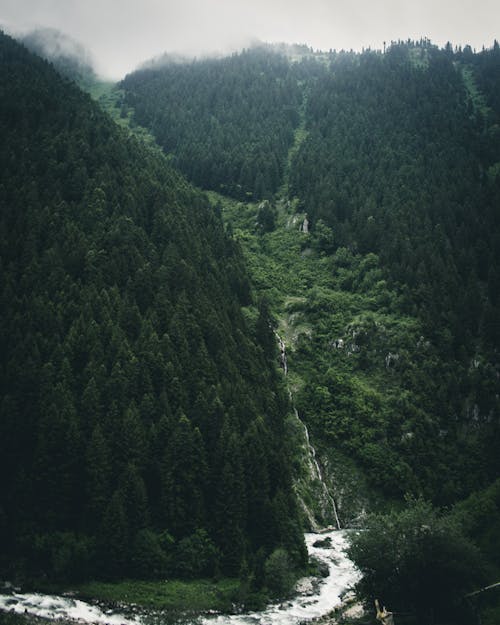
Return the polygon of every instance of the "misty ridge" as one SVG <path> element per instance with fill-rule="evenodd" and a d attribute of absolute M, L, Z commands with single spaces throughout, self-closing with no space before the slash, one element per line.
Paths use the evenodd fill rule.
<path fill-rule="evenodd" d="M 72 58 L 77 60 L 83 65 L 88 66 L 92 66 L 94 62 L 90 51 L 84 47 L 81 43 L 72 38 L 68 35 L 54 28 L 40 28 L 30 32 L 22 37 L 22 42 L 30 49 L 51 58 Z"/>
<path fill-rule="evenodd" d="M 366 47 L 359 52 L 351 48 L 347 50 L 343 48 L 339 50 L 334 46 L 326 50 L 314 48 L 306 43 L 266 42 L 258 38 L 253 38 L 241 45 L 190 53 L 167 50 L 143 61 L 128 70 L 125 75 L 142 70 L 157 70 L 170 65 L 189 64 L 211 60 L 215 61 L 240 54 L 246 50 L 258 50 L 281 54 L 292 62 L 311 57 L 327 61 L 329 56 L 336 53 L 355 55 L 370 51 L 381 52 L 386 51 L 390 46 L 410 42 L 410 39 L 384 42 L 380 48 Z M 97 71 L 97 60 L 93 52 L 76 39 L 55 28 L 44 27 L 35 29 L 24 34 L 14 35 L 30 50 L 49 61 L 62 73 L 68 76 L 87 89 L 93 81 L 109 80 Z M 458 51 L 462 50 L 462 46 L 456 46 L 449 42 L 444 47 Z M 463 49 L 476 53 L 476 49 L 464 44 Z M 434 45 L 428 38 L 424 37 L 420 40 L 428 45 Z"/>
<path fill-rule="evenodd" d="M 149 69 L 160 69 L 164 66 L 180 64 L 184 64 L 200 62 L 210 60 L 220 60 L 229 56 L 235 56 L 247 50 L 260 50 L 264 52 L 273 52 L 281 54 L 292 60 L 311 56 L 325 54 L 320 50 L 316 51 L 311 47 L 306 44 L 292 44 L 284 42 L 274 43 L 267 43 L 258 39 L 254 39 L 248 45 L 237 49 L 231 52 L 223 51 L 215 51 L 198 54 L 189 55 L 172 52 L 166 52 L 143 62 L 133 71 L 137 71 Z"/>
<path fill-rule="evenodd" d="M 38 28 L 17 37 L 28 49 L 54 64 L 59 71 L 66 74 L 76 70 L 81 74 L 91 74 L 96 80 L 104 77 L 99 76 L 96 67 L 97 63 L 94 54 L 80 42 L 60 30 L 53 28 Z M 173 51 L 166 51 L 140 62 L 136 67 L 131 67 L 127 74 L 136 71 L 151 69 L 159 69 L 165 66 L 187 64 L 209 60 L 219 60 L 232 55 L 236 55 L 247 49 L 267 51 L 279 53 L 291 59 L 298 59 L 303 57 L 324 54 L 321 50 L 315 50 L 306 44 L 292 44 L 284 42 L 274 43 L 267 43 L 257 38 L 254 38 L 249 42 L 231 50 L 215 49 L 202 52 L 184 53 Z"/>
<path fill-rule="evenodd" d="M 82 44 L 59 30 L 52 28 L 39 28 L 21 36 L 20 41 L 31 51 L 52 63 L 59 72 L 73 79 L 84 88 L 89 88 L 91 84 L 98 79 L 95 69 L 95 60 L 91 52 Z"/>

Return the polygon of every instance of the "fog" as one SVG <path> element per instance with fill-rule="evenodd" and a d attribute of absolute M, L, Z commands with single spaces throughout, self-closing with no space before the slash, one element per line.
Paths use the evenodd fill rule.
<path fill-rule="evenodd" d="M 80 42 L 92 53 L 98 73 L 108 78 L 119 79 L 147 59 L 166 52 L 197 56 L 207 53 L 234 51 L 246 46 L 256 39 L 268 42 L 306 43 L 316 49 L 360 49 L 364 47 L 381 48 L 384 41 L 425 37 L 440 45 L 450 41 L 457 45 L 469 44 L 474 48 L 488 47 L 499 37 L 500 7 L 498 0 L 478 0 L 474 3 L 459 3 L 453 0 L 258 0 L 0 0 L 0 27 L 13 34 L 20 34 L 36 28 L 56 28 Z"/>

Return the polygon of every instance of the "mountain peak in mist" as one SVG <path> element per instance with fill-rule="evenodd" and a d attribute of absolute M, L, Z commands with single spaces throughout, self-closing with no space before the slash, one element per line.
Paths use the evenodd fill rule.
<path fill-rule="evenodd" d="M 81 85 L 85 85 L 90 80 L 95 79 L 94 62 L 91 53 L 81 43 L 64 33 L 54 28 L 38 28 L 22 37 L 22 41 L 27 48 L 52 63 L 58 71 Z"/>

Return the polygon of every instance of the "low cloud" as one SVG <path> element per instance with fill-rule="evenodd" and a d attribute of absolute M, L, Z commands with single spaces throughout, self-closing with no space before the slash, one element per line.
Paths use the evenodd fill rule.
<path fill-rule="evenodd" d="M 479 0 L 473 4 L 458 6 L 455 0 L 422 0 L 418 3 L 410 0 L 246 0 L 78 0 L 0 0 L 0 24 L 9 31 L 16 33 L 43 27 L 57 28 L 80 42 L 91 51 L 96 61 L 96 70 L 103 75 L 117 80 L 146 60 L 166 52 L 195 56 L 217 52 L 230 52 L 249 45 L 254 40 L 306 43 L 314 48 L 359 49 L 363 47 L 382 47 L 382 42 L 397 39 L 428 37 L 440 45 L 449 40 L 456 44 L 470 43 L 473 47 L 490 46 L 499 33 L 494 30 L 500 22 L 500 4 L 495 0 Z"/>

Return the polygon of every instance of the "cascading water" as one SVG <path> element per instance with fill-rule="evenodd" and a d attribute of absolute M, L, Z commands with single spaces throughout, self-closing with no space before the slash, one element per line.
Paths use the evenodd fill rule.
<path fill-rule="evenodd" d="M 316 457 L 316 451 L 310 442 L 309 433 L 306 424 L 300 420 L 300 418 L 296 409 L 293 410 L 299 420 L 303 424 L 305 435 L 309 450 L 312 462 L 314 466 L 317 477 L 323 488 L 326 498 L 330 502 L 334 515 L 337 528 L 340 531 L 341 526 L 335 501 L 323 478 L 322 472 Z"/>
<path fill-rule="evenodd" d="M 324 616 L 341 604 L 341 595 L 359 580 L 359 573 L 344 552 L 347 545 L 347 534 L 349 530 L 330 530 L 323 533 L 306 533 L 305 538 L 309 555 L 315 557 L 328 566 L 329 575 L 320 582 L 319 586 L 315 590 L 312 578 L 306 578 L 298 582 L 297 587 L 303 589 L 294 599 L 283 603 L 272 604 L 263 611 L 233 615 L 224 615 L 202 619 L 202 625 L 297 625 L 306 621 Z"/>
<path fill-rule="evenodd" d="M 143 620 L 139 617 L 134 616 L 129 617 L 111 610 L 105 610 L 80 600 L 68 597 L 35 593 L 20 593 L 16 592 L 6 595 L 0 594 L 0 610 L 48 619 L 53 622 L 63 620 L 96 625 L 139 625 Z"/>
<path fill-rule="evenodd" d="M 307 426 L 301 419 L 296 408 L 294 407 L 294 413 L 297 419 L 302 425 L 304 429 L 304 433 L 308 448 L 310 462 L 314 476 L 321 485 L 325 498 L 329 503 L 333 512 L 337 529 L 340 530 L 341 526 L 337 508 L 335 500 L 330 491 L 325 481 L 319 464 L 316 457 L 316 451 L 311 443 Z M 280 362 L 285 375 L 288 375 L 288 367 L 286 349 L 285 343 L 279 334 L 275 331 L 280 351 Z M 289 395 L 293 405 L 293 397 L 289 388 Z"/>

